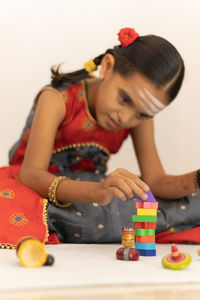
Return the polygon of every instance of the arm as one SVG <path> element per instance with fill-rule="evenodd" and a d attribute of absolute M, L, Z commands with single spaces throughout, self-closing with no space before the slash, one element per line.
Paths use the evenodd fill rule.
<path fill-rule="evenodd" d="M 56 133 L 59 125 L 62 121 L 66 113 L 64 103 L 60 97 L 53 91 L 44 91 L 39 97 L 30 135 L 24 159 L 19 178 L 19 181 L 31 189 L 35 191 L 43 197 L 48 198 L 49 187 L 56 176 L 47 171 L 50 161 Z M 135 175 L 123 169 L 117 169 L 117 170 L 109 174 L 103 182 L 85 182 L 70 180 L 63 180 L 58 186 L 56 193 L 56 197 L 58 201 L 69 202 L 73 202 L 80 201 L 84 202 L 89 201 L 93 201 L 103 205 L 108 204 L 113 198 L 117 196 L 124 200 L 126 199 L 126 195 L 130 195 L 134 192 L 145 199 L 144 192 L 148 190 L 148 187 Z"/>
<path fill-rule="evenodd" d="M 56 176 L 47 171 L 52 154 L 55 136 L 59 125 L 63 119 L 65 114 L 65 105 L 61 98 L 53 91 L 44 91 L 40 96 L 38 100 L 35 116 L 33 122 L 30 136 L 27 147 L 25 156 L 21 170 L 19 180 L 22 183 L 38 193 L 43 197 L 48 198 L 48 188 Z M 83 187 L 88 184 L 79 182 L 69 181 L 64 181 L 59 184 L 57 191 L 57 196 L 58 200 L 72 201 L 78 199 L 81 193 L 81 200 L 92 198 L 89 192 L 91 190 Z"/>
<path fill-rule="evenodd" d="M 165 174 L 165 173 L 158 155 L 155 143 L 154 136 L 153 120 L 149 119 L 142 122 L 139 126 L 132 129 L 132 138 L 134 145 L 136 154 L 141 172 L 142 178 L 150 187 L 153 193 L 157 196 L 163 198 L 173 199 L 185 196 L 197 190 L 196 183 L 196 171 L 191 172 L 183 175 L 179 175 L 175 176 Z"/>

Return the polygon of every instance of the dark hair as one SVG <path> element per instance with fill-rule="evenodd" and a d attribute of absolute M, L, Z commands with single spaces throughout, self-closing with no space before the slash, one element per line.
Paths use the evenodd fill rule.
<path fill-rule="evenodd" d="M 127 77 L 136 72 L 137 72 L 143 75 L 159 88 L 166 88 L 166 94 L 170 103 L 176 96 L 181 86 L 184 76 L 184 71 L 185 69 L 183 60 L 179 53 L 173 45 L 163 38 L 153 35 L 139 36 L 133 43 L 126 47 L 116 46 L 112 49 L 108 49 L 105 53 L 95 58 L 94 61 L 97 66 L 101 64 L 101 61 L 104 56 L 109 53 L 113 55 L 115 59 L 115 63 L 113 71 L 118 73 L 122 76 Z M 59 70 L 60 65 L 55 69 L 51 68 L 52 76 L 51 84 L 55 87 L 61 86 L 67 82 L 74 83 L 86 78 L 90 77 L 89 73 L 84 69 L 69 73 L 60 73 Z"/>

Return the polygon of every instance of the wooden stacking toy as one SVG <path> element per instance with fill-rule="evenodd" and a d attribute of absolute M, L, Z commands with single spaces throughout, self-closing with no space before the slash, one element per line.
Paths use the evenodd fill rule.
<path fill-rule="evenodd" d="M 139 252 L 141 256 L 155 256 L 156 254 L 155 232 L 157 219 L 157 215 L 158 203 L 155 199 L 151 191 L 150 190 L 146 193 L 148 194 L 148 198 L 147 200 L 143 200 L 139 197 L 136 202 L 137 214 L 132 216 L 132 221 L 134 222 L 135 234 L 135 247 Z"/>

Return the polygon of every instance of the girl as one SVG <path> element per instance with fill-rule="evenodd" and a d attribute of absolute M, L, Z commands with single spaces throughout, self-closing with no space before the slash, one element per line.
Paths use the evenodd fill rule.
<path fill-rule="evenodd" d="M 169 42 L 160 37 L 152 35 L 139 37 L 134 29 L 124 28 L 118 33 L 120 45 L 87 62 L 81 70 L 65 74 L 59 72 L 59 68 L 52 70 L 52 83 L 40 90 L 36 97 L 22 134 L 9 153 L 10 166 L 1 170 L 1 190 L 0 195 L 4 200 L 3 212 L 9 212 L 1 228 L 6 227 L 7 233 L 2 230 L 0 241 L 3 246 L 15 246 L 16 239 L 24 235 L 34 235 L 43 241 L 48 242 L 96 243 L 119 242 L 121 238 L 121 227 L 132 225 L 132 214 L 136 214 L 135 201 L 138 196 L 144 200 L 148 198 L 147 192 L 151 189 L 159 202 L 157 232 L 165 232 L 156 236 L 159 242 L 173 241 L 200 241 L 191 237 L 192 228 L 199 230 L 198 224 L 200 219 L 197 207 L 200 200 L 199 193 L 191 195 L 200 187 L 199 171 L 177 176 L 166 175 L 164 171 L 155 146 L 153 128 L 153 117 L 175 98 L 181 86 L 184 76 L 184 63 L 179 53 Z M 105 176 L 107 161 L 111 153 L 116 153 L 128 135 L 131 135 L 141 172 L 141 179 L 127 170 L 119 168 Z M 96 70 L 98 65 L 100 77 L 94 77 L 90 74 Z M 5 224 L 9 223 L 10 229 L 8 236 L 8 228 Z"/>

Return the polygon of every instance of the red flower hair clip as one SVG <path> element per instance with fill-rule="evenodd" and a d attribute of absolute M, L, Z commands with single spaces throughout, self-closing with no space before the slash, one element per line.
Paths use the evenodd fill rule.
<path fill-rule="evenodd" d="M 118 34 L 118 38 L 120 42 L 122 47 L 126 47 L 135 41 L 139 35 L 133 28 L 129 28 L 127 27 L 122 29 L 121 29 Z"/>

